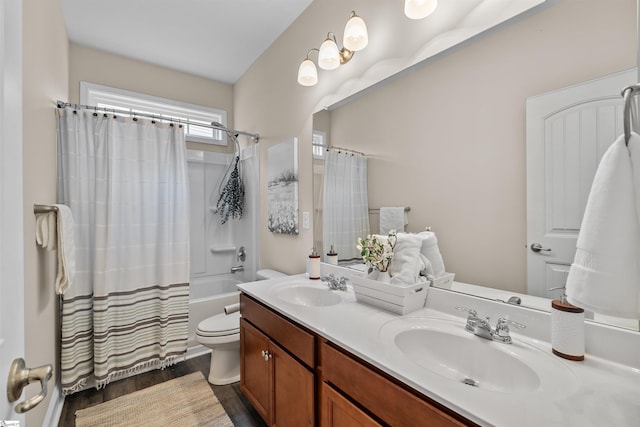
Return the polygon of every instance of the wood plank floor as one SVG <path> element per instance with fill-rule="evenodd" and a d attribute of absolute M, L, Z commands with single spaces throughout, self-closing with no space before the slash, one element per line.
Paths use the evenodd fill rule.
<path fill-rule="evenodd" d="M 111 383 L 101 390 L 89 389 L 66 397 L 58 427 L 75 427 L 75 410 L 83 409 L 150 386 L 198 371 L 202 372 L 206 379 L 209 372 L 210 354 L 197 357 L 193 358 L 162 370 L 156 370 Z M 252 406 L 241 393 L 239 383 L 224 386 L 209 385 L 236 427 L 265 427 L 265 423 Z"/>

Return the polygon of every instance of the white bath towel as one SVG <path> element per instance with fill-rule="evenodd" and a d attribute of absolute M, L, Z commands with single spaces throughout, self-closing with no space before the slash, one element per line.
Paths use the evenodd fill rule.
<path fill-rule="evenodd" d="M 407 233 L 398 233 L 396 244 L 394 248 L 393 255 L 389 270 L 392 284 L 401 285 L 410 285 L 427 280 L 419 274 L 427 269 L 426 259 L 421 252 L 422 238 L 418 235 Z"/>
<path fill-rule="evenodd" d="M 632 134 L 627 149 L 623 136 L 617 139 L 604 155 L 598 167 L 587 203 L 577 243 L 575 258 L 569 272 L 566 284 L 566 291 L 569 302 L 591 311 L 625 318 L 640 318 L 640 136 Z"/>
<path fill-rule="evenodd" d="M 405 231 L 405 227 L 408 223 L 408 216 L 404 207 L 381 207 L 380 209 L 379 222 L 380 234 L 384 235 L 388 234 L 389 231 L 394 230 L 397 232 L 401 232 Z"/>
<path fill-rule="evenodd" d="M 433 270 L 433 274 L 436 278 L 442 276 L 445 272 L 445 268 L 443 259 L 438 246 L 437 238 L 434 232 L 428 231 L 424 231 L 416 234 L 422 238 L 421 252 L 430 262 Z"/>
<path fill-rule="evenodd" d="M 58 271 L 55 283 L 55 290 L 57 294 L 63 294 L 72 284 L 75 277 L 76 268 L 74 223 L 71 211 L 68 206 L 57 204 L 57 225 L 56 229 L 57 233 L 57 243 Z"/>

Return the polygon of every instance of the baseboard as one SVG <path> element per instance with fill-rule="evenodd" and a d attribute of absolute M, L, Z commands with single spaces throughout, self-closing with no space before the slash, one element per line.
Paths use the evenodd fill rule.
<path fill-rule="evenodd" d="M 189 359 L 197 357 L 211 352 L 211 349 L 208 348 L 200 344 L 196 343 L 189 343 L 186 354 L 185 359 Z"/>
<path fill-rule="evenodd" d="M 60 385 L 56 384 L 51 391 L 51 396 L 45 418 L 43 422 L 43 426 L 58 426 L 60 418 L 63 408 L 65 400 L 65 396 L 62 394 Z"/>

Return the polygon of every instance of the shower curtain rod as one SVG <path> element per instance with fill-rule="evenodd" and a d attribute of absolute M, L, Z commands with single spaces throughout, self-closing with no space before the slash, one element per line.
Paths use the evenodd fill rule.
<path fill-rule="evenodd" d="M 167 117 L 146 113 L 138 112 L 134 112 L 122 109 L 118 109 L 85 105 L 79 104 L 75 104 L 61 101 L 57 101 L 57 107 L 59 108 L 70 107 L 76 109 L 84 109 L 88 110 L 110 112 L 115 114 L 130 115 L 134 117 L 143 117 L 172 122 L 180 124 L 191 124 L 223 131 L 232 134 L 249 136 L 256 143 L 258 143 L 260 138 L 259 134 L 242 131 L 228 128 L 217 122 L 213 122 L 209 124 L 201 123 L 193 123 L 187 120 L 181 120 L 177 118 Z"/>
<path fill-rule="evenodd" d="M 315 147 L 320 147 L 327 150 L 335 150 L 339 152 L 343 151 L 348 153 L 361 155 L 365 157 L 367 156 L 363 153 L 355 150 L 334 146 L 328 146 L 321 144 L 311 144 Z"/>

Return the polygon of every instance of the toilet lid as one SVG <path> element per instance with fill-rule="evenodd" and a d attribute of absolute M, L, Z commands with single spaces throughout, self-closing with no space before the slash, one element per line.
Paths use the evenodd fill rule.
<path fill-rule="evenodd" d="M 228 315 L 223 313 L 207 318 L 199 323 L 197 329 L 197 333 L 203 336 L 210 336 L 210 337 L 231 335 L 239 332 L 240 316 L 240 312 L 238 311 Z"/>

